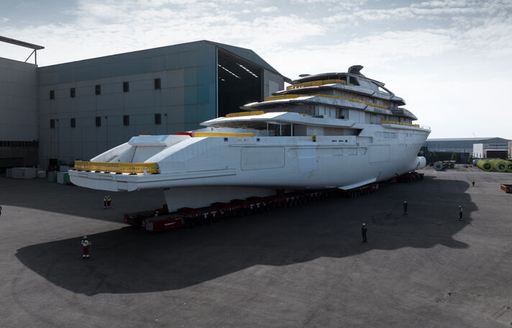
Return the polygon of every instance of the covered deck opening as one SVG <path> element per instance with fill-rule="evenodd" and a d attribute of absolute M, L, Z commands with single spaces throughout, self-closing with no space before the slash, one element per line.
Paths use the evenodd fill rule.
<path fill-rule="evenodd" d="M 263 70 L 257 66 L 230 53 L 222 49 L 218 49 L 218 116 L 224 116 L 227 114 L 240 111 L 240 106 L 252 102 L 263 101 Z"/>

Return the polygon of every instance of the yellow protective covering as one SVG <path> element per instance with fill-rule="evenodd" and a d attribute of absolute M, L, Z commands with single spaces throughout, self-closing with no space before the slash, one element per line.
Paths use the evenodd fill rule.
<path fill-rule="evenodd" d="M 98 171 L 105 172 L 126 173 L 133 174 L 144 173 L 155 174 L 159 173 L 158 167 L 158 163 L 119 163 L 101 162 L 79 161 L 75 161 L 74 169 L 80 171 Z"/>

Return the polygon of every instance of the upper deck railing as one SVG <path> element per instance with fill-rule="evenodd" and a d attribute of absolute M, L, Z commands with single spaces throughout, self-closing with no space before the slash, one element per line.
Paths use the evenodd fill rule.
<path fill-rule="evenodd" d="M 346 80 L 336 79 L 329 79 L 327 80 L 322 80 L 312 81 L 295 84 L 288 86 L 287 86 L 286 90 L 291 90 L 303 88 L 307 87 L 318 86 L 329 84 L 346 84 Z"/>

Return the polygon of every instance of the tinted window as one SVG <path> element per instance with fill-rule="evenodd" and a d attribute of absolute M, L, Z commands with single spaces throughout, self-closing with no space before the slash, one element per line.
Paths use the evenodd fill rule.
<path fill-rule="evenodd" d="M 359 85 L 359 83 L 356 78 L 352 77 L 349 78 L 349 83 L 355 85 Z"/>

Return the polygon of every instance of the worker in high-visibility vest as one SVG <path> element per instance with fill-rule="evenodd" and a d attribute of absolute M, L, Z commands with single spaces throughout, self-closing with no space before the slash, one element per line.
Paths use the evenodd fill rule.
<path fill-rule="evenodd" d="M 105 209 L 107 208 L 108 204 L 108 197 L 106 194 L 103 199 L 103 204 Z"/>
<path fill-rule="evenodd" d="M 92 244 L 88 241 L 87 236 L 83 236 L 82 241 L 81 239 L 82 253 L 82 259 L 89 259 L 90 257 L 90 246 Z"/>

